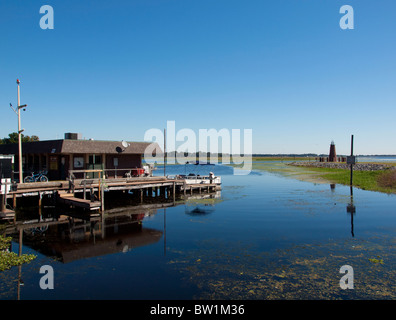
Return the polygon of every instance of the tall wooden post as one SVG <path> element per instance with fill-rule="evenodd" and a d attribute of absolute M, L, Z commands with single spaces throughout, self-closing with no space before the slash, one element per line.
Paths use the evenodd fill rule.
<path fill-rule="evenodd" d="M 101 203 L 101 211 L 104 212 L 104 181 L 102 181 L 102 171 L 100 171 L 99 174 L 99 178 L 98 193 Z M 103 177 L 104 179 L 104 175 L 103 173 Z"/>
<path fill-rule="evenodd" d="M 164 129 L 164 178 L 166 175 L 166 156 L 167 158 L 166 153 L 166 129 Z"/>
<path fill-rule="evenodd" d="M 101 192 L 101 209 L 103 213 L 105 209 L 104 202 L 104 189 L 102 185 Z"/>
<path fill-rule="evenodd" d="M 350 184 L 352 187 L 353 183 L 353 164 L 351 161 L 350 168 Z M 353 157 L 353 143 L 354 137 L 355 136 L 351 135 L 351 157 Z"/>
<path fill-rule="evenodd" d="M 19 166 L 19 183 L 23 183 L 23 176 L 22 157 L 22 141 L 21 134 L 23 130 L 21 131 L 20 109 L 20 85 L 19 87 L 20 82 L 17 78 L 17 93 L 18 107 L 17 105 L 18 113 L 18 149 L 19 149 L 18 153 L 19 157 L 18 156 Z"/>

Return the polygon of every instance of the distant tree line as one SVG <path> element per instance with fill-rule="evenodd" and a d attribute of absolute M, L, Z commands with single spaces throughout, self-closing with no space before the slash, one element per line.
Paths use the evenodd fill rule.
<path fill-rule="evenodd" d="M 8 135 L 9 136 L 2 139 L 0 139 L 0 144 L 9 144 L 18 143 L 18 134 L 17 132 L 13 132 Z M 39 141 L 39 137 L 35 135 L 30 136 L 26 136 L 22 134 L 21 133 L 22 142 L 30 142 Z"/>

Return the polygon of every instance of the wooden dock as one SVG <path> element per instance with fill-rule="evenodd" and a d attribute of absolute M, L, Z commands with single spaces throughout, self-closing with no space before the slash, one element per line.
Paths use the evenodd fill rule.
<path fill-rule="evenodd" d="M 0 219 L 8 220 L 13 219 L 14 219 L 15 215 L 15 211 L 8 209 L 4 209 L 4 211 L 0 211 Z"/>
<path fill-rule="evenodd" d="M 40 208 L 43 195 L 49 195 L 54 201 L 81 208 L 91 211 L 96 210 L 104 211 L 104 200 L 105 192 L 114 191 L 126 191 L 131 192 L 140 196 L 140 203 L 143 203 L 145 197 L 160 196 L 170 199 L 173 199 L 174 203 L 177 195 L 185 196 L 188 192 L 191 196 L 194 192 L 202 193 L 205 192 L 209 193 L 215 191 L 220 190 L 221 183 L 211 183 L 207 180 L 200 183 L 196 183 L 180 177 L 166 177 L 162 176 L 146 177 L 112 178 L 104 179 L 99 176 L 99 178 L 85 179 L 80 179 L 70 178 L 70 180 L 46 182 L 22 183 L 16 184 L 16 190 L 11 191 L 6 195 L 7 199 L 13 199 L 13 208 L 15 208 L 17 203 L 17 198 L 34 196 L 38 196 L 39 200 L 39 206 Z M 3 213 L 4 218 L 12 215 L 12 212 Z M 97 171 L 102 172 L 99 170 L 89 170 L 89 172 Z"/>
<path fill-rule="evenodd" d="M 99 201 L 93 201 L 85 199 L 78 198 L 73 195 L 72 193 L 68 193 L 65 191 L 59 191 L 58 194 L 58 201 L 62 203 L 91 210 L 97 210 L 101 208 L 101 202 Z"/>

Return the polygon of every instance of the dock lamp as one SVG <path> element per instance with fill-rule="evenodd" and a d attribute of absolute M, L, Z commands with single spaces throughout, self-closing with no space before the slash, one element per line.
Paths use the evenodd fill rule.
<path fill-rule="evenodd" d="M 19 79 L 17 79 L 18 91 L 17 90 L 18 96 L 18 105 L 17 110 L 14 109 L 11 103 L 10 102 L 10 106 L 16 114 L 18 118 L 18 136 L 19 156 L 19 183 L 23 183 L 23 177 L 22 158 L 22 139 L 21 135 L 24 130 L 25 129 L 21 129 L 21 121 L 20 110 L 23 109 L 23 111 L 27 111 L 26 110 L 27 105 L 20 105 L 20 89 L 19 85 L 20 83 Z"/>

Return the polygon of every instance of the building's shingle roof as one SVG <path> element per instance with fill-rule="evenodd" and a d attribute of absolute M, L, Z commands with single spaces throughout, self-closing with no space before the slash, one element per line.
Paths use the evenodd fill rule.
<path fill-rule="evenodd" d="M 23 154 L 40 154 L 44 153 L 67 154 L 73 153 L 78 154 L 78 153 L 101 154 L 143 154 L 145 150 L 151 143 L 145 142 L 128 142 L 129 146 L 125 149 L 120 142 L 116 141 L 86 140 L 70 140 L 66 139 L 64 140 L 52 140 L 32 142 L 27 142 L 22 144 Z M 4 145 L 0 145 L 0 154 L 18 154 L 18 144 L 6 144 Z M 160 150 L 158 146 L 158 150 Z"/>

